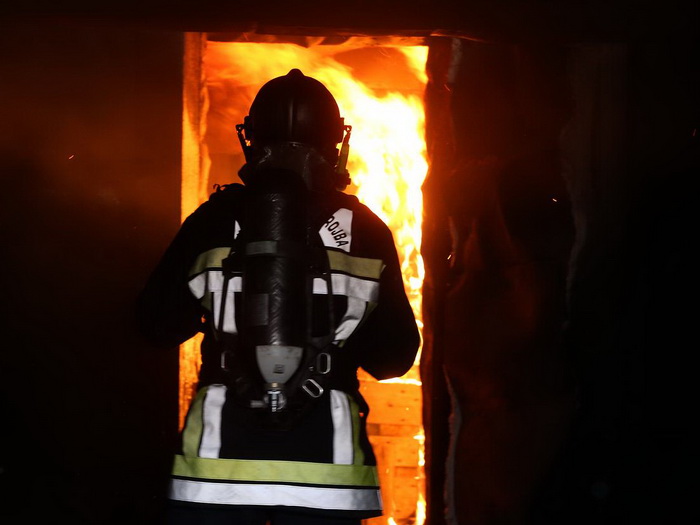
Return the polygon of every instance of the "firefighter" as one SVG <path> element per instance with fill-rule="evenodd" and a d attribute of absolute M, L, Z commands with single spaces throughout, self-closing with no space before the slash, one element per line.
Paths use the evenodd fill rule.
<path fill-rule="evenodd" d="M 390 229 L 368 208 L 344 191 L 350 181 L 345 167 L 351 127 L 345 124 L 333 95 L 322 83 L 295 69 L 262 85 L 238 131 L 246 161 L 239 173 L 242 182 L 221 186 L 184 222 L 138 297 L 137 315 L 143 335 L 155 346 L 171 349 L 202 332 L 201 363 L 196 394 L 190 406 L 172 467 L 168 503 L 168 524 L 349 524 L 383 514 L 375 457 L 365 429 L 369 408 L 360 393 L 357 371 L 360 367 L 379 380 L 401 376 L 412 367 L 419 345 L 419 332 L 403 286 L 397 253 Z"/>

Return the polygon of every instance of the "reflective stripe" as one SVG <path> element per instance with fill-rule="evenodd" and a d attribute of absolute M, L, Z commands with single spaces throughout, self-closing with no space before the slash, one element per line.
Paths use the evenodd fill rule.
<path fill-rule="evenodd" d="M 223 385 L 216 385 L 207 386 L 206 396 L 203 402 L 202 415 L 202 420 L 203 424 L 201 442 L 199 449 L 199 456 L 209 458 L 218 458 L 221 446 L 221 421 L 223 405 L 226 399 L 226 394 L 227 388 Z"/>
<path fill-rule="evenodd" d="M 334 295 L 341 295 L 352 296 L 370 302 L 376 302 L 378 298 L 379 288 L 379 283 L 375 281 L 370 281 L 342 274 L 332 274 L 331 279 L 331 283 Z M 327 285 L 326 281 L 320 278 L 314 278 L 313 283 L 313 292 L 317 294 L 327 294 Z"/>
<path fill-rule="evenodd" d="M 346 340 L 353 333 L 364 316 L 367 309 L 367 302 L 353 297 L 348 297 L 348 305 L 343 316 L 335 330 L 334 342 Z"/>
<path fill-rule="evenodd" d="M 369 465 L 345 465 L 326 463 L 274 460 L 215 459 L 176 455 L 172 472 L 172 476 L 214 481 L 231 481 L 318 485 L 348 486 L 370 488 L 379 486 L 376 467 Z"/>
<path fill-rule="evenodd" d="M 353 423 L 350 412 L 350 407 L 347 395 L 345 393 L 335 390 L 331 390 L 330 395 L 330 401 L 331 415 L 334 429 L 333 440 L 333 462 L 336 464 L 354 464 L 354 459 L 353 454 L 354 450 L 353 439 Z"/>
<path fill-rule="evenodd" d="M 378 299 L 379 291 L 379 279 L 384 266 L 383 260 L 353 256 L 336 250 L 328 250 L 327 254 L 332 273 L 331 280 L 334 295 L 342 295 L 348 297 L 347 310 L 340 316 L 335 335 L 335 341 L 340 342 L 350 336 Z M 210 312 L 215 328 L 225 333 L 234 334 L 238 333 L 235 308 L 235 294 L 242 292 L 242 277 L 238 275 L 233 276 L 226 285 L 222 269 L 223 260 L 231 253 L 231 247 L 217 247 L 202 253 L 196 260 L 190 272 L 189 288 L 195 297 L 200 300 L 203 307 Z M 342 249 L 348 249 L 353 212 L 343 208 L 335 213 L 320 230 L 326 245 L 336 247 L 342 235 L 346 235 Z M 320 278 L 313 278 L 313 293 L 323 295 L 329 293 L 326 281 Z M 222 299 L 224 303 L 225 313 L 222 320 L 221 311 Z M 240 229 L 236 221 L 235 230 L 237 235 Z M 227 291 L 226 296 L 221 295 L 225 285 Z"/>
<path fill-rule="evenodd" d="M 206 292 L 213 292 L 222 291 L 224 286 L 224 280 L 222 270 L 210 269 L 191 278 L 188 283 L 190 290 L 194 296 L 201 300 Z M 235 276 L 228 282 L 228 291 L 241 291 L 242 281 L 241 276 Z"/>
<path fill-rule="evenodd" d="M 206 270 L 214 268 L 217 269 L 221 269 L 223 260 L 228 257 L 231 251 L 231 247 L 217 247 L 204 252 L 198 256 L 189 273 L 190 277 L 201 273 Z"/>
<path fill-rule="evenodd" d="M 188 285 L 191 292 L 196 298 L 201 300 L 207 290 L 207 274 L 202 273 L 189 280 Z"/>
<path fill-rule="evenodd" d="M 334 338 L 336 342 L 347 339 L 357 327 L 360 322 L 365 315 L 368 303 L 366 301 L 352 297 L 347 297 L 347 308 L 336 329 Z"/>
<path fill-rule="evenodd" d="M 237 505 L 283 506 L 332 510 L 373 511 L 380 511 L 382 507 L 381 497 L 378 488 L 361 488 L 317 487 L 290 485 L 213 482 L 173 479 L 170 488 L 170 498 L 175 500 L 202 503 Z"/>
<path fill-rule="evenodd" d="M 217 328 L 227 333 L 237 333 L 237 327 L 235 319 L 235 307 L 234 294 L 242 291 L 242 276 L 235 276 L 230 279 L 227 285 L 226 304 L 225 306 L 227 314 L 223 320 L 224 326 L 220 328 L 220 313 L 221 297 L 224 285 L 224 280 L 222 270 L 209 270 L 201 273 L 190 280 L 189 287 L 194 296 L 201 300 L 204 307 L 213 313 L 213 319 Z"/>
<path fill-rule="evenodd" d="M 213 270 L 198 275 L 190 281 L 190 288 L 193 293 L 212 314 L 212 318 L 217 328 L 223 332 L 235 334 L 238 330 L 235 317 L 235 294 L 242 291 L 242 277 L 236 275 L 230 280 L 227 289 L 224 322 L 224 327 L 219 326 L 220 321 L 221 293 L 223 286 L 223 276 L 221 271 Z M 348 296 L 348 308 L 341 318 L 336 331 L 337 339 L 345 339 L 351 334 L 365 314 L 368 302 L 372 303 L 377 301 L 379 292 L 379 283 L 343 274 L 332 274 L 331 279 L 334 294 Z M 313 278 L 313 293 L 322 295 L 327 293 L 327 282 L 320 278 Z"/>
<path fill-rule="evenodd" d="M 385 265 L 381 259 L 375 259 L 352 256 L 339 252 L 328 250 L 327 253 L 331 270 L 335 270 L 354 275 L 358 277 L 364 277 L 378 280 Z"/>
<path fill-rule="evenodd" d="M 218 384 L 214 384 L 202 388 L 197 393 L 189 408 L 182 437 L 184 454 L 190 456 L 200 455 L 204 457 L 213 458 L 218 457 L 221 444 L 220 435 L 221 414 L 226 395 L 226 386 Z"/>
<path fill-rule="evenodd" d="M 365 458 L 364 452 L 360 445 L 360 435 L 361 423 L 359 406 L 351 396 L 341 391 L 331 389 L 331 414 L 334 426 L 334 464 L 346 464 L 363 465 Z"/>
<path fill-rule="evenodd" d="M 225 299 L 225 313 L 223 321 L 223 326 L 220 326 L 221 322 L 220 312 L 222 292 L 212 292 L 210 309 L 216 328 L 225 333 L 229 333 L 233 334 L 238 333 L 235 312 L 235 294 L 242 290 L 242 277 L 234 277 L 229 281 L 229 285 Z"/>
<path fill-rule="evenodd" d="M 188 456 L 194 456 L 198 453 L 200 438 L 203 426 L 202 416 L 203 410 L 203 402 L 206 396 L 206 392 L 209 387 L 203 387 L 196 395 L 191 404 L 187 413 L 186 421 L 182 436 L 183 453 Z"/>

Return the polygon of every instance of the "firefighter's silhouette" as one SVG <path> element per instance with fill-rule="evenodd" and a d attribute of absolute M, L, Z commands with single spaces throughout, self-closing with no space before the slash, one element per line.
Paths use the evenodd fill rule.
<path fill-rule="evenodd" d="M 243 123 L 235 127 L 247 161 L 238 173 L 243 182 L 221 186 L 185 221 L 139 296 L 138 311 L 142 331 L 156 346 L 173 347 L 203 331 L 198 390 L 188 412 L 179 449 L 175 455 L 169 492 L 169 523 L 304 524 L 353 524 L 382 513 L 375 458 L 365 428 L 369 408 L 360 394 L 357 373 L 359 366 L 379 380 L 400 376 L 411 368 L 419 345 L 419 333 L 404 288 L 392 235 L 386 225 L 355 197 L 342 192 L 351 181 L 346 169 L 350 132 L 330 91 L 320 82 L 295 69 L 268 82 L 258 92 Z"/>

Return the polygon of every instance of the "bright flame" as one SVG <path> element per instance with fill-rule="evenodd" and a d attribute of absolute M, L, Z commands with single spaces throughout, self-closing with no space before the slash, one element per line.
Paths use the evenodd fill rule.
<path fill-rule="evenodd" d="M 291 44 L 231 43 L 208 42 L 204 62 L 213 113 L 209 117 L 210 122 L 220 121 L 226 134 L 221 143 L 220 148 L 238 148 L 232 126 L 241 122 L 261 85 L 273 78 L 287 74 L 293 67 L 321 81 L 335 96 L 346 124 L 352 125 L 348 166 L 352 182 L 348 190 L 374 211 L 392 230 L 399 255 L 405 288 L 422 334 L 422 288 L 424 268 L 420 253 L 422 214 L 422 184 L 427 171 L 426 150 L 424 135 L 424 109 L 422 97 L 427 78 L 425 71 L 428 49 L 424 46 L 407 46 L 392 48 L 391 60 L 401 61 L 420 89 L 406 90 L 378 89 L 360 81 L 350 65 L 339 58 L 340 54 L 361 48 L 353 45 L 303 47 Z M 421 487 L 412 523 L 421 524 L 425 522 L 425 501 Z M 415 367 L 402 378 L 386 381 L 420 385 L 417 356 Z M 422 484 L 424 461 L 424 434 L 414 436 L 419 443 L 418 480 Z M 396 525 L 396 517 L 388 515 L 386 524 Z"/>
<path fill-rule="evenodd" d="M 371 208 L 392 230 L 399 253 L 405 287 L 417 318 L 421 319 L 421 291 L 424 274 L 424 268 L 420 254 L 422 211 L 423 207 L 421 186 L 427 170 L 424 134 L 424 113 L 422 100 L 417 96 L 394 93 L 378 98 L 360 84 L 353 86 L 353 91 L 339 97 L 338 104 L 347 116 L 345 120 L 353 123 L 352 147 L 355 154 L 347 164 L 354 184 L 351 188 L 362 202 Z M 424 48 L 410 48 L 415 54 L 424 53 Z"/>

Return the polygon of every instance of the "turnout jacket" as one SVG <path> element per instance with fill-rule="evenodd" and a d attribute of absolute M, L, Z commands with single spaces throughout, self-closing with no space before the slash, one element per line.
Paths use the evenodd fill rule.
<path fill-rule="evenodd" d="M 389 227 L 355 197 L 336 191 L 313 198 L 309 206 L 312 228 L 318 231 L 330 276 L 313 280 L 313 320 L 318 333 L 328 332 L 323 310 L 332 305 L 334 326 L 330 327 L 335 348 L 333 383 L 293 427 L 282 430 L 261 426 L 250 410 L 236 401 L 231 383 L 221 365 L 221 334 L 235 337 L 239 324 L 241 276 L 225 281 L 222 266 L 240 232 L 246 228 L 242 214 L 247 187 L 237 183 L 221 187 L 185 221 L 155 269 L 138 299 L 137 315 L 142 332 L 154 345 L 173 348 L 202 331 L 201 364 L 197 393 L 189 409 L 181 437 L 181 449 L 174 457 L 169 498 L 187 505 L 282 507 L 334 516 L 339 515 L 364 519 L 382 514 L 382 506 L 375 458 L 366 433 L 367 405 L 360 394 L 356 370 L 361 367 L 378 380 L 401 376 L 412 367 L 419 344 L 419 333 L 404 288 L 395 245 Z"/>

